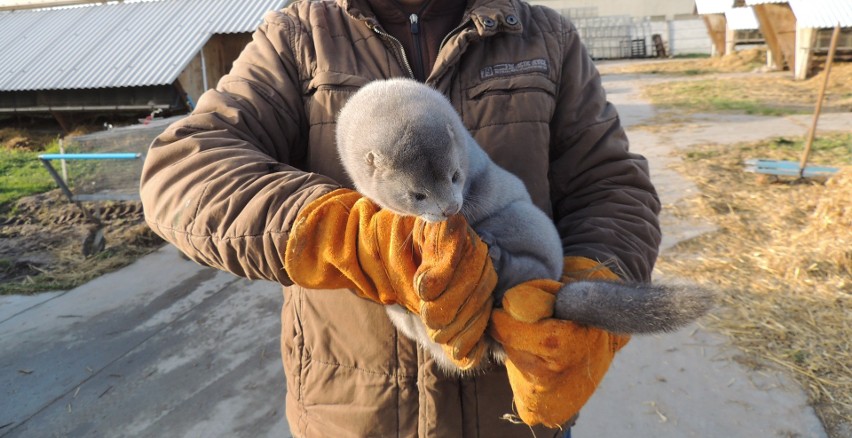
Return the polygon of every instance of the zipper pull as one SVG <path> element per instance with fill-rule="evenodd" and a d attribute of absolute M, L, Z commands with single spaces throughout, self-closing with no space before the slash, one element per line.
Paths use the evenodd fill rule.
<path fill-rule="evenodd" d="M 411 29 L 412 34 L 416 35 L 419 34 L 419 17 L 415 14 L 411 14 L 409 18 L 410 19 Z"/>

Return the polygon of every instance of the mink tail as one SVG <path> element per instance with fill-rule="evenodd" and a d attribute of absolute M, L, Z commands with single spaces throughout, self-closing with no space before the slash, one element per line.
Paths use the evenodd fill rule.
<path fill-rule="evenodd" d="M 680 284 L 636 284 L 602 281 L 578 281 L 567 284 L 558 292 L 554 315 L 558 319 L 568 320 L 616 333 L 631 334 L 647 334 L 674 331 L 690 323 L 706 313 L 713 307 L 716 299 L 716 293 L 708 289 L 692 285 Z"/>

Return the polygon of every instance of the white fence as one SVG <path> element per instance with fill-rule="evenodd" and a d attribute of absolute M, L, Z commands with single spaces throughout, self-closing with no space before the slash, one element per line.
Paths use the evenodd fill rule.
<path fill-rule="evenodd" d="M 712 43 L 705 25 L 703 21 L 700 17 L 692 17 L 679 19 L 660 21 L 651 21 L 651 30 L 652 34 L 660 34 L 666 43 L 668 55 L 706 54 L 708 55 L 712 53 Z"/>
<path fill-rule="evenodd" d="M 640 58 L 657 56 L 652 35 L 659 34 L 664 43 L 667 56 L 673 56 L 693 54 L 712 54 L 712 44 L 703 20 L 699 16 L 694 16 L 665 20 L 653 20 L 649 18 L 638 18 L 627 16 L 596 16 L 597 8 L 573 8 L 559 10 L 562 14 L 571 18 L 591 56 L 595 59 Z"/>

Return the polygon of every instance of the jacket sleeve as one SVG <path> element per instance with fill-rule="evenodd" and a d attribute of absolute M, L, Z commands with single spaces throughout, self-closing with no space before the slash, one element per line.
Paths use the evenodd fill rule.
<path fill-rule="evenodd" d="M 145 161 L 141 181 L 141 196 L 147 223 L 158 234 L 197 262 L 252 279 L 266 279 L 291 284 L 283 266 L 284 248 L 293 222 L 301 207 L 340 186 L 327 177 L 299 170 L 287 164 L 303 160 L 307 131 L 298 70 L 289 42 L 296 22 L 281 13 L 269 13 L 249 44 L 234 63 L 232 70 L 218 84 L 216 89 L 205 93 L 190 116 L 173 124 L 152 143 Z"/>
<path fill-rule="evenodd" d="M 638 281 L 649 281 L 657 255 L 661 236 L 658 220 L 660 201 L 650 180 L 648 164 L 644 157 L 628 152 L 628 141 L 614 106 L 607 101 L 600 76 L 573 26 L 563 17 L 563 62 L 555 115 L 551 127 L 550 179 L 554 218 L 561 236 L 565 255 L 586 257 L 605 263 L 624 279 Z"/>

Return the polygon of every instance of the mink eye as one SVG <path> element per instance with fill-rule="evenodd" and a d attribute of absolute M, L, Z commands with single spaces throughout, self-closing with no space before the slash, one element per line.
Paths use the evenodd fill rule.
<path fill-rule="evenodd" d="M 427 196 L 425 194 L 416 192 L 411 192 L 410 195 L 412 198 L 418 201 L 421 201 L 425 200 Z"/>
<path fill-rule="evenodd" d="M 451 179 L 452 183 L 457 183 L 460 177 L 460 174 L 457 170 L 453 175 Z"/>

